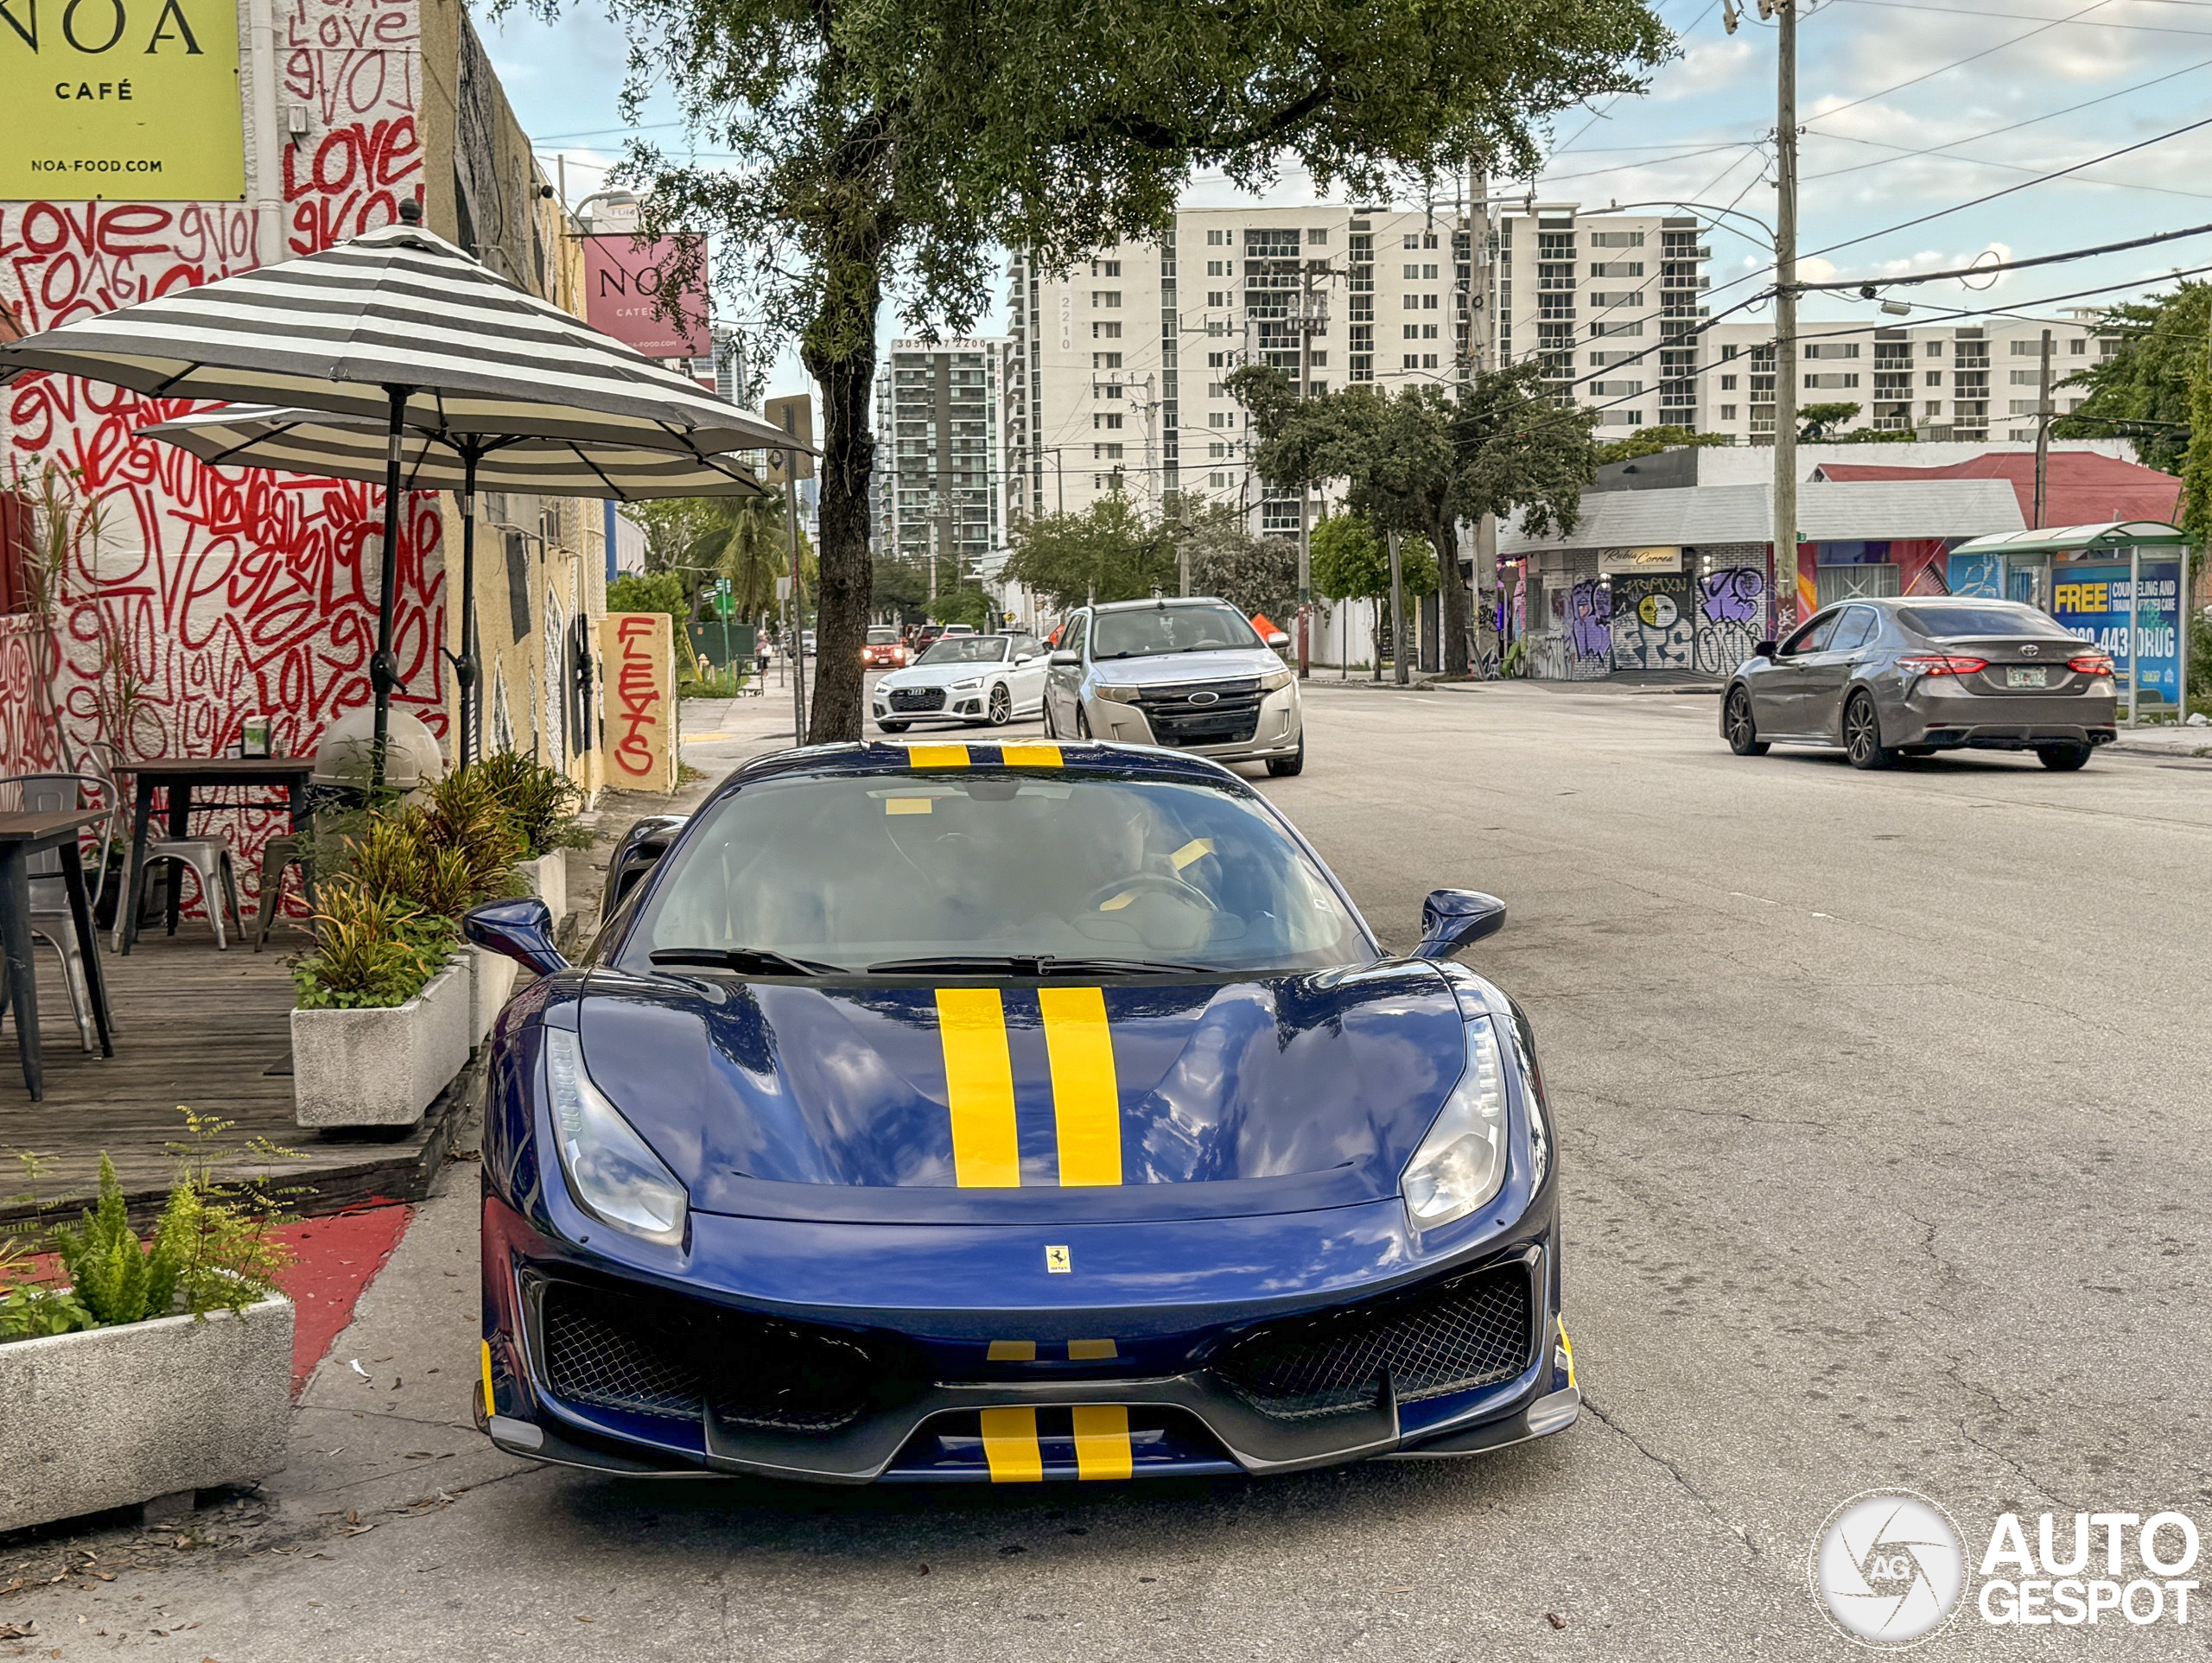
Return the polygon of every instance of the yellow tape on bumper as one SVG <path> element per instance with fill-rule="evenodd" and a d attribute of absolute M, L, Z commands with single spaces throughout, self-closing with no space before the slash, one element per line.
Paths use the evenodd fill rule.
<path fill-rule="evenodd" d="M 1118 1354 L 1116 1341 L 1110 1338 L 1072 1339 L 1068 1342 L 1068 1355 L 1071 1362 L 1093 1361 L 1116 1359 Z"/>
<path fill-rule="evenodd" d="M 1567 1356 L 1569 1387 L 1573 1387 L 1577 1385 L 1576 1369 L 1571 1342 L 1564 1327 L 1563 1317 L 1556 1318 L 1560 1345 Z"/>
<path fill-rule="evenodd" d="M 1042 1482 L 1044 1473 L 1034 1408 L 1027 1407 L 987 1408 L 980 1412 L 982 1443 L 993 1483 Z"/>
<path fill-rule="evenodd" d="M 480 1360 L 484 1410 L 487 1418 L 498 1412 L 493 1388 L 492 1353 L 487 1341 L 480 1341 Z"/>
<path fill-rule="evenodd" d="M 969 747 L 963 744 L 912 745 L 909 748 L 910 765 L 918 768 L 969 767 L 970 761 Z"/>
<path fill-rule="evenodd" d="M 1133 1473 L 1133 1452 L 1127 1408 L 1121 1406 L 1079 1405 L 1072 1409 L 1075 1444 L 1080 1480 L 1130 1479 Z"/>
<path fill-rule="evenodd" d="M 1036 1360 L 1037 1345 L 1034 1341 L 996 1340 L 989 1342 L 987 1352 L 987 1360 L 993 1362 L 1031 1362 Z"/>
<path fill-rule="evenodd" d="M 1064 1186 L 1120 1184 L 1122 1160 L 1117 1078 L 1102 989 L 1094 987 L 1044 987 L 1039 993 L 1052 1080 L 1060 1182 Z"/>
<path fill-rule="evenodd" d="M 1011 1064 L 1001 996 L 996 988 L 945 988 L 936 991 L 957 1181 L 961 1187 L 1016 1187 L 1021 1181 Z"/>
<path fill-rule="evenodd" d="M 1001 760 L 1005 766 L 1058 767 L 1063 765 L 1062 750 L 1057 744 L 1006 744 L 1001 749 Z"/>

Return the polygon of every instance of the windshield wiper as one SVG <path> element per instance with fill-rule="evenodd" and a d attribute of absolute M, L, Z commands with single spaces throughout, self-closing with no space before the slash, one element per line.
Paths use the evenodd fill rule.
<path fill-rule="evenodd" d="M 798 959 L 770 949 L 749 948 L 721 949 L 702 948 L 677 948 L 651 951 L 649 960 L 656 966 L 695 966 L 726 969 L 743 974 L 810 976 L 827 974 L 844 974 L 844 967 L 817 962 Z"/>
<path fill-rule="evenodd" d="M 866 967 L 869 974 L 1008 974 L 1027 978 L 1043 978 L 1061 975 L 1095 975 L 1211 973 L 1216 967 L 1181 962 L 1139 959 L 1064 957 L 1049 955 L 944 955 L 881 962 Z"/>

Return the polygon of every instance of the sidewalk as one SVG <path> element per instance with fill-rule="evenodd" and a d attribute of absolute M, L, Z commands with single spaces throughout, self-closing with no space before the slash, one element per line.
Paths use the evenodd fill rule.
<path fill-rule="evenodd" d="M 2196 726 L 2165 725 L 2130 729 L 2123 725 L 2114 743 L 2103 748 L 2113 752 L 2168 757 L 2212 759 L 2212 725 Z"/>

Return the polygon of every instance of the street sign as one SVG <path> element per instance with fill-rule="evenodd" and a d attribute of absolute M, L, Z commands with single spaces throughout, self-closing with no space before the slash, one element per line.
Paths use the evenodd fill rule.
<path fill-rule="evenodd" d="M 798 446 L 810 447 L 812 442 L 811 399 L 808 394 L 766 400 L 762 409 L 766 422 L 791 435 Z M 766 484 L 779 485 L 814 476 L 814 459 L 810 450 L 794 448 L 791 451 L 772 448 L 766 452 Z"/>
<path fill-rule="evenodd" d="M 734 600 L 733 594 L 725 587 L 717 590 L 714 596 L 715 609 L 719 618 L 727 621 L 734 613 Z"/>
<path fill-rule="evenodd" d="M 777 598 L 779 602 L 788 602 L 791 598 L 792 587 L 792 580 L 788 576 L 780 576 L 776 579 L 776 591 Z"/>

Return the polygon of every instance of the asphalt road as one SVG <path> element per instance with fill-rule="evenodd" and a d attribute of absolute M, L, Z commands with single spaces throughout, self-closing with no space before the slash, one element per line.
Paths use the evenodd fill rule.
<path fill-rule="evenodd" d="M 99 1583 L 54 1540 L 0 1547 L 0 1577 L 71 1575 L 0 1602 L 0 1623 L 40 1622 L 32 1655 L 149 1649 L 187 1659 L 1846 1659 L 1807 1588 L 1809 1548 L 1832 1507 L 1866 1488 L 1907 1486 L 1950 1510 L 1977 1561 L 1999 1512 L 2190 1512 L 2212 1539 L 2206 1413 L 2212 1399 L 2212 1158 L 2201 1130 L 2210 1072 L 2212 765 L 2107 756 L 2072 776 L 2000 757 L 1933 761 L 1869 776 L 1827 754 L 1732 759 L 1714 735 L 1712 700 L 1509 687 L 1399 695 L 1319 685 L 1309 695 L 1309 771 L 1262 785 L 1314 839 L 1387 941 L 1409 946 L 1429 887 L 1478 886 L 1506 898 L 1511 922 L 1471 960 L 1522 998 L 1535 1020 L 1561 1136 L 1567 1305 L 1587 1406 L 1580 1425 L 1542 1443 L 1468 1462 L 1375 1464 L 1271 1481 L 1090 1488 L 817 1491 L 743 1484 L 629 1485 L 526 1468 L 489 1451 L 466 1420 L 474 1329 L 473 1172 L 464 1167 L 419 1219 L 306 1397 L 289 1468 L 242 1506 L 200 1513 L 180 1546 L 130 1531 L 89 1539 L 118 1579 Z M 1969 1611 L 1920 1657 L 2199 1655 L 2204 1623 L 1991 1629 Z M 771 742 L 772 696 L 687 712 L 692 760 L 716 771 Z"/>

